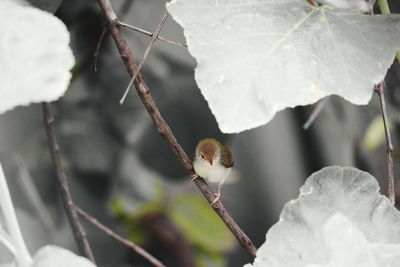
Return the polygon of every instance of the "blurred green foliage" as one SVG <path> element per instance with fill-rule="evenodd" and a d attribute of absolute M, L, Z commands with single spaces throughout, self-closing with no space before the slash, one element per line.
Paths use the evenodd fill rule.
<path fill-rule="evenodd" d="M 156 215 L 162 215 L 170 221 L 170 222 L 183 237 L 191 247 L 193 252 L 196 265 L 200 267 L 211 266 L 222 267 L 227 265 L 224 254 L 232 250 L 236 243 L 235 238 L 216 214 L 212 210 L 209 203 L 202 197 L 190 194 L 183 194 L 175 197 L 168 201 L 166 200 L 161 183 L 158 183 L 156 196 L 153 200 L 139 205 L 133 210 L 129 210 L 126 206 L 127 200 L 120 196 L 114 198 L 110 203 L 111 211 L 121 222 L 128 231 L 129 239 L 138 244 L 143 245 L 147 244 L 151 237 L 147 230 L 145 221 L 148 217 Z"/>
<path fill-rule="evenodd" d="M 375 150 L 385 143 L 385 131 L 383 121 L 381 116 L 377 116 L 372 121 L 368 127 L 365 133 L 363 140 L 363 147 L 367 150 Z M 393 126 L 393 122 L 389 120 L 389 128 L 390 130 Z"/>

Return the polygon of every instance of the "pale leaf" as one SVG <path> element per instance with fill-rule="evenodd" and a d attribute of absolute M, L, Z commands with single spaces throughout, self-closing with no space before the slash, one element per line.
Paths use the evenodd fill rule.
<path fill-rule="evenodd" d="M 46 101 L 47 102 L 54 101 L 63 95 L 69 84 L 71 76 L 70 70 L 74 64 L 74 58 L 71 50 L 69 46 L 69 33 L 63 23 L 53 15 L 49 13 L 36 8 L 20 5 L 17 1 L 0 0 L 0 23 L 1 27 L 0 42 L 0 114 L 19 105 L 27 105 L 31 103 Z"/>
<path fill-rule="evenodd" d="M 328 95 L 338 95 L 355 104 L 367 104 L 371 98 L 374 84 L 380 82 L 393 61 L 396 50 L 400 47 L 400 16 L 393 14 L 382 16 L 363 15 L 359 11 L 350 9 L 336 9 L 328 6 L 314 7 L 304 0 L 176 0 L 167 4 L 168 10 L 177 22 L 183 27 L 190 52 L 196 59 L 195 79 L 222 131 L 228 133 L 238 132 L 262 125 L 270 121 L 277 112 L 289 107 L 311 104 Z"/>
<path fill-rule="evenodd" d="M 60 247 L 47 245 L 47 246 L 41 248 L 35 255 L 33 259 L 34 261 L 32 267 L 55 267 L 53 266 L 62 267 L 96 267 L 93 263 L 87 259 L 83 257 L 75 255 L 75 254 L 68 250 Z"/>
<path fill-rule="evenodd" d="M 378 267 L 382 266 L 391 267 L 397 266 L 400 259 L 400 213 L 385 196 L 379 194 L 379 187 L 376 179 L 369 174 L 353 168 L 327 167 L 309 177 L 301 190 L 299 198 L 288 202 L 285 206 L 280 216 L 280 220 L 268 231 L 265 243 L 258 249 L 256 258 L 253 265 L 246 266 L 265 267 L 355 267 Z"/>

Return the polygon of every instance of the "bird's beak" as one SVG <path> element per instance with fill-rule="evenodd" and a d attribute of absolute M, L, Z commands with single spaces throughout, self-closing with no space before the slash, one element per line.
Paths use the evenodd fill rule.
<path fill-rule="evenodd" d="M 211 164 L 209 165 L 213 165 L 213 159 L 207 159 L 207 161 Z"/>

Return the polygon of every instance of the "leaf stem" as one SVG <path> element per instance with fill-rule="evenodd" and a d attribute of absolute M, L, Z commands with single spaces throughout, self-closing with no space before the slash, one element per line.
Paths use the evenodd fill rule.
<path fill-rule="evenodd" d="M 375 91 L 376 91 L 380 99 L 380 103 L 386 138 L 387 154 L 387 171 L 388 175 L 387 180 L 388 185 L 387 192 L 388 197 L 394 205 L 395 203 L 394 181 L 393 158 L 393 147 L 391 139 L 390 129 L 386 108 L 384 92 L 384 82 L 382 81 L 375 87 Z"/>
<path fill-rule="evenodd" d="M 387 0 L 378 0 L 378 5 L 380 9 L 382 14 L 389 14 L 391 13 L 390 8 L 388 4 Z M 396 57 L 400 62 L 400 51 L 399 49 L 396 53 Z"/>
<path fill-rule="evenodd" d="M 61 156 L 59 145 L 56 137 L 54 123 L 54 115 L 52 109 L 51 103 L 43 103 L 42 105 L 44 122 L 46 130 L 48 144 L 49 150 L 53 160 L 53 164 L 55 169 L 61 197 L 66 213 L 71 225 L 74 235 L 76 241 L 81 252 L 84 255 L 93 262 L 95 262 L 95 260 L 84 230 L 79 221 L 77 211 L 70 192 L 66 176 L 64 169 L 62 165 Z"/>
<path fill-rule="evenodd" d="M 390 14 L 390 10 L 387 0 L 378 0 L 378 5 L 380 9 L 382 14 Z"/>
<path fill-rule="evenodd" d="M 0 243 L 2 243 L 13 255 L 15 259 L 17 256 L 17 251 L 14 245 L 12 244 L 11 239 L 7 233 L 0 227 Z"/>
<path fill-rule="evenodd" d="M 119 21 L 118 20 L 118 24 L 131 30 L 146 35 L 150 37 L 154 36 L 154 33 L 147 31 L 143 29 L 126 23 Z M 188 45 L 173 41 L 172 41 L 160 36 L 157 36 L 157 39 L 164 42 L 181 47 L 186 48 L 188 47 L 186 46 Z"/>
<path fill-rule="evenodd" d="M 24 267 L 29 267 L 32 263 L 32 259 L 24 241 L 18 222 L 9 191 L 4 174 L 1 164 L 0 165 L 0 203 L 5 219 L 8 230 L 13 243 L 16 249 L 16 259 L 15 259 L 19 266 Z"/>
<path fill-rule="evenodd" d="M 194 174 L 192 163 L 187 155 L 176 139 L 169 126 L 160 113 L 157 106 L 150 94 L 150 91 L 139 72 L 134 82 L 137 92 L 157 129 L 164 139 L 170 145 L 171 149 L 180 161 L 183 166 L 189 174 Z M 100 7 L 102 11 L 108 27 L 112 35 L 119 52 L 121 58 L 124 62 L 131 77 L 135 75 L 138 67 L 134 60 L 134 56 L 129 48 L 125 39 L 122 34 L 115 12 L 113 9 L 109 0 L 98 0 Z M 243 247 L 253 257 L 255 257 L 257 249 L 249 238 L 237 224 L 225 208 L 221 201 L 217 201 L 212 207 Z M 193 181 L 209 202 L 212 203 L 215 197 L 213 192 L 203 178 L 199 177 Z"/>
<path fill-rule="evenodd" d="M 152 47 L 163 27 L 168 17 L 168 13 L 169 12 L 165 11 L 154 33 L 151 38 L 150 42 L 146 48 L 142 61 L 139 64 L 137 68 L 136 72 L 132 77 L 127 88 L 124 93 L 120 101 L 121 106 L 124 102 L 128 94 L 133 83 L 140 71 L 144 63 L 147 58 Z"/>

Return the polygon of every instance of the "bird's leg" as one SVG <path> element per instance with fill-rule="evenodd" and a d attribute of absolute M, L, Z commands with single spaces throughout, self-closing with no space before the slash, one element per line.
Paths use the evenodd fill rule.
<path fill-rule="evenodd" d="M 221 181 L 218 185 L 218 193 L 214 195 L 216 195 L 216 197 L 211 204 L 212 205 L 217 202 L 220 198 L 221 192 L 221 187 L 223 183 Z"/>
<path fill-rule="evenodd" d="M 193 181 L 199 177 L 196 173 L 192 174 L 191 177 L 192 179 L 191 180 Z"/>

